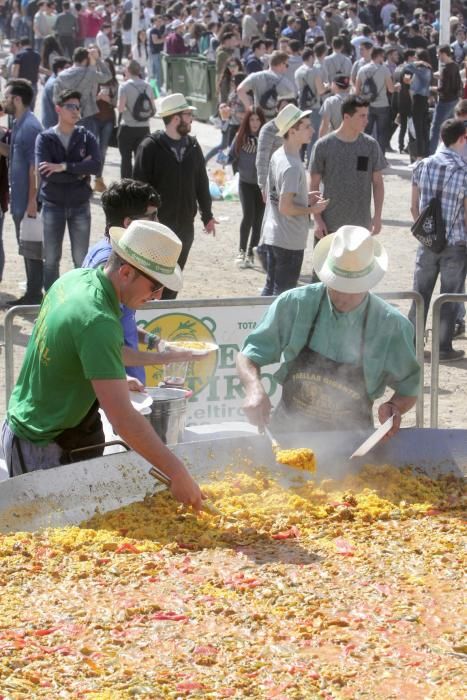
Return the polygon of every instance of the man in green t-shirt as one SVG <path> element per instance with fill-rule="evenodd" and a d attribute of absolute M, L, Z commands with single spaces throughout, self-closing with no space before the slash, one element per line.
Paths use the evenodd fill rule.
<path fill-rule="evenodd" d="M 182 274 L 177 262 L 181 249 L 181 242 L 170 229 L 160 223 L 136 219 L 128 228 L 112 227 L 109 231 L 113 250 L 104 269 L 76 269 L 64 275 L 51 286 L 44 300 L 28 346 L 20 374 L 10 399 L 6 418 L 2 430 L 2 443 L 10 476 L 70 462 L 68 451 L 73 448 L 93 446 L 102 441 L 102 432 L 97 412 L 98 406 L 102 408 L 114 429 L 131 447 L 170 478 L 172 494 L 181 502 L 199 509 L 202 501 L 201 491 L 180 460 L 164 445 L 147 420 L 132 408 L 122 358 L 123 333 L 120 321 L 120 303 L 132 309 L 160 296 L 164 285 L 178 292 L 182 285 Z"/>
<path fill-rule="evenodd" d="M 259 325 L 247 338 L 241 353 L 237 357 L 237 368 L 246 393 L 244 409 L 249 421 L 261 428 L 269 423 L 271 404 L 261 381 L 260 368 L 278 362 L 283 362 L 274 377 L 282 386 L 282 397 L 272 416 L 271 427 L 279 433 L 331 430 L 360 430 L 372 428 L 373 401 L 382 396 L 388 386 L 394 390 L 391 398 L 378 407 L 378 416 L 381 424 L 393 415 L 393 427 L 388 435 L 393 435 L 400 427 L 401 415 L 413 407 L 420 389 L 420 368 L 415 356 L 413 330 L 409 320 L 386 302 L 369 292 L 383 277 L 387 268 L 387 255 L 383 247 L 369 231 L 360 226 L 342 226 L 337 232 L 322 238 L 314 250 L 313 265 L 320 282 L 282 293 L 269 308 Z"/>

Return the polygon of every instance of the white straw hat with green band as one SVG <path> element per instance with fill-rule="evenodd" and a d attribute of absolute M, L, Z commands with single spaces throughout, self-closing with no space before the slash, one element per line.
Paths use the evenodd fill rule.
<path fill-rule="evenodd" d="M 191 106 L 187 101 L 185 97 L 182 93 L 174 93 L 161 99 L 159 103 L 158 115 L 160 118 L 169 116 L 186 111 L 196 112 L 196 108 Z"/>
<path fill-rule="evenodd" d="M 182 243 L 172 230 L 160 223 L 144 220 L 133 220 L 128 228 L 111 227 L 109 233 L 113 250 L 124 260 L 150 277 L 172 290 L 177 292 L 181 289 L 183 282 L 182 272 L 177 262 L 182 249 Z"/>
<path fill-rule="evenodd" d="M 358 226 L 345 225 L 341 227 L 334 233 L 323 237 L 316 246 L 313 253 L 313 266 L 318 278 L 330 288 L 340 292 L 349 293 L 362 293 L 370 290 L 382 279 L 388 268 L 388 259 L 387 252 L 378 240 L 365 228 Z"/>
<path fill-rule="evenodd" d="M 296 106 L 292 104 L 289 104 L 282 109 L 274 120 L 279 134 L 282 138 L 287 132 L 291 128 L 302 119 L 309 116 L 311 114 L 311 110 L 302 111 Z M 278 97 L 278 101 L 285 98 Z"/>

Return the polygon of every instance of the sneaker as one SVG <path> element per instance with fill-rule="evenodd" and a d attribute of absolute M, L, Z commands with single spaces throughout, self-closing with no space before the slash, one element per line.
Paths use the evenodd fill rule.
<path fill-rule="evenodd" d="M 462 358 L 465 354 L 463 350 L 456 350 L 452 349 L 447 351 L 440 351 L 439 356 L 440 361 L 445 362 L 449 362 L 458 360 Z"/>
<path fill-rule="evenodd" d="M 244 267 L 247 268 L 253 269 L 254 267 L 254 257 L 252 253 L 249 253 L 245 258 L 244 263 Z"/>
<path fill-rule="evenodd" d="M 10 308 L 15 306 L 38 305 L 42 304 L 42 296 L 38 297 L 32 297 L 25 295 L 17 299 L 13 299 L 6 302 L 4 306 Z"/>
<path fill-rule="evenodd" d="M 239 252 L 235 258 L 234 262 L 236 266 L 243 268 L 245 265 L 245 259 L 246 255 L 244 251 L 239 251 Z"/>
<path fill-rule="evenodd" d="M 94 187 L 94 192 L 101 193 L 105 192 L 107 188 L 105 183 L 102 177 L 97 177 L 95 178 Z"/>
<path fill-rule="evenodd" d="M 465 322 L 461 321 L 457 321 L 455 324 L 455 328 L 454 330 L 453 337 L 457 337 L 464 336 L 465 334 Z"/>

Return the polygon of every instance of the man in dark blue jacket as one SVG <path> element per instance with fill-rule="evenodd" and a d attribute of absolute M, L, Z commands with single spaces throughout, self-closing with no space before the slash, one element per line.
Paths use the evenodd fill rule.
<path fill-rule="evenodd" d="M 72 256 L 75 267 L 81 266 L 89 246 L 91 217 L 89 200 L 92 194 L 89 176 L 98 174 L 100 163 L 100 150 L 95 136 L 83 126 L 75 126 L 80 118 L 80 93 L 74 90 L 67 90 L 59 94 L 56 106 L 59 124 L 41 133 L 36 141 L 36 165 L 41 177 L 39 197 L 43 205 L 42 212 L 44 227 L 44 288 L 47 290 L 59 276 L 59 270 L 65 227 L 68 224 Z"/>

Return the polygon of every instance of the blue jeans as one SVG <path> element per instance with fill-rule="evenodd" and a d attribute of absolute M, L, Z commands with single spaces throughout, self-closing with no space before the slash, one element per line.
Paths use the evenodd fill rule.
<path fill-rule="evenodd" d="M 267 259 L 267 269 L 265 285 L 261 293 L 262 296 L 276 296 L 283 292 L 296 287 L 300 274 L 304 256 L 304 250 L 289 250 L 276 246 L 265 244 Z"/>
<path fill-rule="evenodd" d="M 102 177 L 108 145 L 113 131 L 114 125 L 113 120 L 106 121 L 96 120 L 97 132 L 98 130 L 97 136 L 99 144 L 101 156 L 101 166 L 98 173 L 95 177 Z"/>
<path fill-rule="evenodd" d="M 365 129 L 365 133 L 371 136 L 373 132 L 374 127 L 376 127 L 376 139 L 384 155 L 387 148 L 389 140 L 390 114 L 390 107 L 374 107 L 370 106 L 369 110 L 367 127 Z"/>
<path fill-rule="evenodd" d="M 94 115 L 92 115 L 81 119 L 78 123 L 81 126 L 83 126 L 90 131 L 98 140 L 98 127 L 97 120 Z"/>
<path fill-rule="evenodd" d="M 32 304 L 40 303 L 42 298 L 43 276 L 43 261 L 41 260 L 24 257 L 26 276 L 27 279 L 25 296 L 30 299 Z M 15 216 L 13 218 L 15 228 L 16 238 L 19 245 L 20 238 L 20 226 L 23 216 Z"/>
<path fill-rule="evenodd" d="M 43 205 L 42 214 L 44 225 L 44 287 L 47 291 L 59 276 L 59 266 L 62 254 L 62 247 L 66 225 L 68 225 L 73 263 L 75 267 L 80 267 L 87 253 L 89 247 L 91 218 L 89 201 L 78 207 L 64 208 L 47 203 Z"/>
<path fill-rule="evenodd" d="M 149 68 L 149 76 L 155 79 L 157 83 L 158 88 L 161 88 L 163 81 L 163 77 L 161 59 L 161 53 L 154 53 L 150 55 Z"/>
<path fill-rule="evenodd" d="M 457 100 L 452 100 L 454 101 L 444 102 L 438 101 L 435 108 L 433 115 L 430 132 L 429 153 L 431 156 L 436 152 L 439 142 L 441 124 L 447 119 L 453 116 L 455 105 L 457 104 Z"/>
<path fill-rule="evenodd" d="M 421 244 L 418 249 L 416 258 L 413 289 L 423 296 L 425 307 L 425 325 L 431 298 L 439 274 L 440 277 L 440 293 L 462 293 L 465 283 L 467 267 L 467 247 L 459 245 L 448 246 L 440 253 L 435 253 Z M 452 351 L 452 339 L 459 304 L 446 303 L 441 306 L 440 325 L 440 351 Z M 415 326 L 415 306 L 413 303 L 409 313 L 409 318 Z"/>
<path fill-rule="evenodd" d="M 219 153 L 227 148 L 229 144 L 229 127 L 221 132 L 221 143 L 209 150 L 205 157 L 205 164 L 213 157 Z"/>

